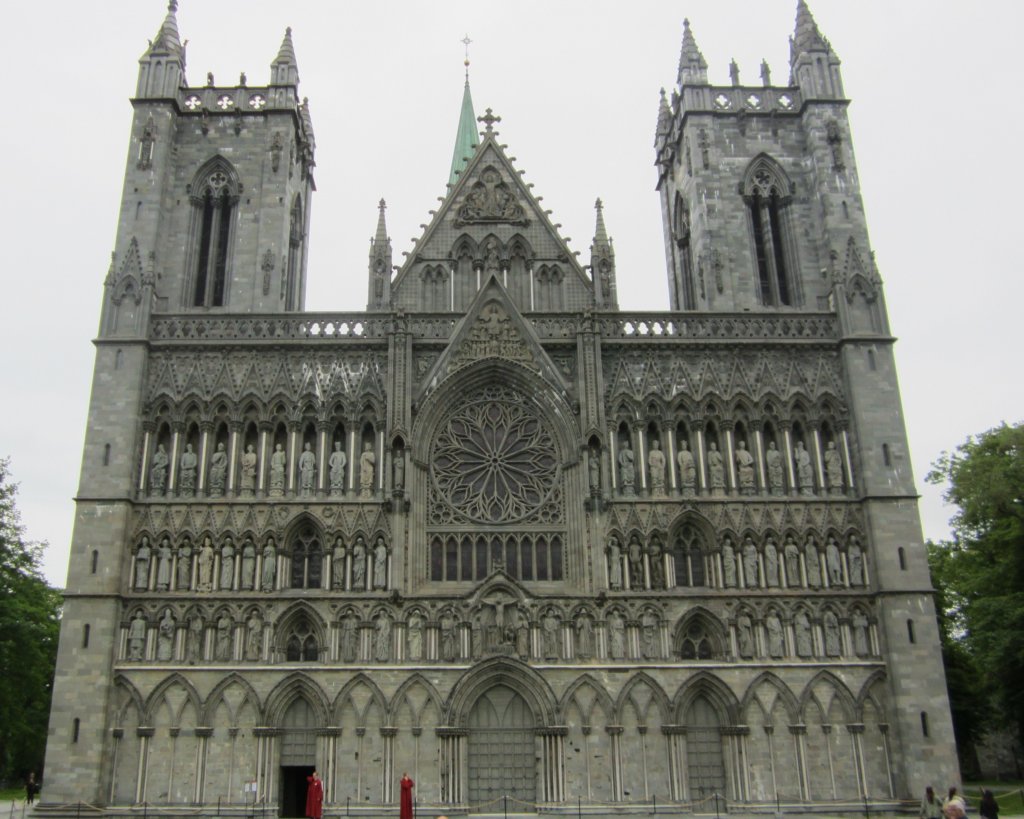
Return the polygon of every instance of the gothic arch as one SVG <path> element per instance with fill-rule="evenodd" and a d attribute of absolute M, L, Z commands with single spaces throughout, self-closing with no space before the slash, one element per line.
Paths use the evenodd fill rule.
<path fill-rule="evenodd" d="M 765 671 L 760 674 L 750 683 L 745 692 L 739 706 L 740 714 L 746 714 L 749 707 L 756 699 L 757 689 L 766 684 L 775 690 L 785 709 L 790 724 L 796 724 L 800 722 L 800 703 L 789 687 L 773 672 Z M 769 713 L 772 706 L 769 705 Z"/>
<path fill-rule="evenodd" d="M 155 716 L 167 693 L 172 689 L 180 686 L 187 698 L 179 710 L 172 715 L 176 724 L 186 704 L 191 703 L 197 716 L 203 713 L 201 700 L 195 688 L 189 680 L 176 671 L 160 682 L 147 698 L 144 709 L 142 713 L 147 724 L 152 724 Z"/>
<path fill-rule="evenodd" d="M 645 721 L 647 712 L 650 706 L 654 705 L 657 709 L 661 723 L 669 722 L 670 703 L 663 689 L 648 673 L 640 671 L 636 673 L 626 682 L 615 701 L 614 712 L 616 720 L 621 724 L 625 715 L 625 711 L 628 705 L 632 704 L 641 723 Z M 639 702 L 633 697 L 633 691 L 645 685 L 651 692 L 653 698 L 641 715 Z"/>
<path fill-rule="evenodd" d="M 672 706 L 678 723 L 683 724 L 688 709 L 697 698 L 703 696 L 715 709 L 718 713 L 723 725 L 739 725 L 740 707 L 735 695 L 727 685 L 715 675 L 701 671 L 681 685 L 673 701 Z"/>
<path fill-rule="evenodd" d="M 508 658 L 498 657 L 479 663 L 457 681 L 450 695 L 445 712 L 448 725 L 464 726 L 475 702 L 485 691 L 496 685 L 505 685 L 523 697 L 532 710 L 538 726 L 550 726 L 557 723 L 558 707 L 554 694 L 546 680 L 535 670 L 520 661 Z"/>
<path fill-rule="evenodd" d="M 785 201 L 795 193 L 795 186 L 783 168 L 776 160 L 766 153 L 762 152 L 751 160 L 744 172 L 739 192 L 745 197 L 750 197 L 758 194 L 768 196 L 774 193 Z"/>
<path fill-rule="evenodd" d="M 372 706 L 376 705 L 380 714 L 382 724 L 388 724 L 390 711 L 385 697 L 380 689 L 366 673 L 359 672 L 346 683 L 339 692 L 331 706 L 331 712 L 339 723 L 342 717 L 342 711 L 348 702 L 352 703 L 353 709 L 362 725 L 365 719 Z M 361 689 L 365 690 L 369 698 L 367 704 L 363 709 L 359 709 L 353 694 Z"/>
<path fill-rule="evenodd" d="M 567 689 L 563 695 L 558 707 L 562 722 L 566 724 L 569 710 L 575 700 L 579 708 L 577 693 L 587 689 L 594 693 L 594 700 L 589 711 L 585 716 L 589 719 L 595 707 L 599 707 L 603 711 L 606 723 L 611 721 L 617 712 L 616 705 L 604 687 L 591 674 L 586 673 L 575 680 Z"/>
<path fill-rule="evenodd" d="M 323 659 L 328 643 L 327 639 L 328 631 L 327 624 L 313 606 L 301 599 L 285 609 L 273 624 L 273 651 L 278 658 L 283 658 L 287 656 L 288 643 L 292 630 L 304 623 L 308 623 L 311 632 L 315 640 L 319 659 Z"/>
<path fill-rule="evenodd" d="M 113 686 L 116 692 L 119 688 L 126 697 L 114 713 L 114 725 L 121 725 L 129 707 L 134 707 L 141 725 L 142 716 L 145 712 L 145 706 L 140 693 L 132 682 L 122 674 L 118 674 L 114 677 Z"/>
<path fill-rule="evenodd" d="M 878 714 L 885 716 L 888 712 L 885 687 L 888 678 L 883 670 L 875 670 L 867 679 L 862 686 L 856 697 L 856 719 L 863 720 L 865 705 L 870 701 L 874 706 Z M 876 695 L 877 686 L 882 686 L 881 696 Z"/>
<path fill-rule="evenodd" d="M 429 704 L 433 704 L 439 716 L 444 710 L 444 704 L 434 685 L 421 673 L 417 672 L 405 679 L 393 696 L 389 707 L 386 712 L 394 719 L 407 700 L 407 696 L 414 690 L 423 690 L 427 698 L 424 708 Z M 413 712 L 414 724 L 419 727 L 421 714 Z M 410 701 L 410 710 L 412 705 Z"/>
<path fill-rule="evenodd" d="M 268 725 L 278 726 L 282 723 L 289 706 L 299 697 L 303 697 L 315 711 L 318 723 L 324 726 L 329 724 L 330 707 L 323 691 L 317 683 L 304 673 L 293 672 L 274 687 L 267 698 L 263 715 Z"/>
<path fill-rule="evenodd" d="M 216 154 L 201 165 L 194 175 L 188 187 L 188 192 L 193 201 L 200 199 L 209 190 L 222 187 L 226 189 L 229 196 L 237 200 L 240 195 L 242 188 L 237 171 L 232 163 L 220 154 Z M 218 185 L 219 180 L 215 178 L 217 174 L 223 174 L 227 179 Z"/>
<path fill-rule="evenodd" d="M 201 714 L 203 725 L 212 725 L 212 721 L 219 705 L 225 698 L 225 694 L 233 685 L 241 688 L 245 696 L 237 711 L 241 711 L 247 702 L 252 706 L 257 715 L 262 715 L 262 707 L 258 694 L 246 678 L 236 672 L 232 672 L 221 680 L 217 684 L 208 696 L 204 704 Z M 238 713 L 232 710 L 232 719 L 237 720 Z"/>
<path fill-rule="evenodd" d="M 687 658 L 692 660 L 711 659 L 724 659 L 729 653 L 729 637 L 724 625 L 718 617 L 704 607 L 697 605 L 680 618 L 674 632 L 672 647 L 674 656 L 682 656 L 685 641 L 695 639 L 694 627 L 697 626 L 703 638 L 707 640 L 710 656 L 704 657 L 699 650 L 699 642 L 696 646 L 696 656 Z"/>
<path fill-rule="evenodd" d="M 818 709 L 822 723 L 827 721 L 827 704 L 820 702 L 814 692 L 814 688 L 820 683 L 824 683 L 831 689 L 838 700 L 844 716 L 847 722 L 853 722 L 859 710 L 858 704 L 845 684 L 832 673 L 826 670 L 821 670 L 808 682 L 800 696 L 799 702 L 801 715 L 805 714 L 807 708 L 812 705 Z"/>

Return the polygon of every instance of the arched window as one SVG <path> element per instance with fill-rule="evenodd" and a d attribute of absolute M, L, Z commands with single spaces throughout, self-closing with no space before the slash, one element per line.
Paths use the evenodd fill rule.
<path fill-rule="evenodd" d="M 792 234 L 787 211 L 792 188 L 778 164 L 763 156 L 754 160 L 748 169 L 743 185 L 743 195 L 748 208 L 758 279 L 759 301 L 766 306 L 788 306 L 794 304 L 795 254 L 792 246 Z"/>
<path fill-rule="evenodd" d="M 200 170 L 190 189 L 190 196 L 193 207 L 192 237 L 193 241 L 191 305 L 198 307 L 222 307 L 227 301 L 228 268 L 230 264 L 234 217 L 240 190 L 234 170 L 224 159 L 216 157 Z"/>
<path fill-rule="evenodd" d="M 298 532 L 293 545 L 291 559 L 291 588 L 304 589 L 313 589 L 320 588 L 322 579 L 323 553 L 318 534 L 312 526 L 305 526 Z"/>
<path fill-rule="evenodd" d="M 705 551 L 703 539 L 699 530 L 693 524 L 685 523 L 678 530 L 673 546 L 673 557 L 675 569 L 675 583 L 677 587 L 700 587 L 706 585 L 704 557 Z"/>
<path fill-rule="evenodd" d="M 299 279 L 303 251 L 304 233 L 303 211 L 301 197 L 296 195 L 291 211 L 288 253 L 284 296 L 286 310 L 296 310 L 298 295 L 300 290 Z"/>
<path fill-rule="evenodd" d="M 716 635 L 711 624 L 705 616 L 696 615 L 681 628 L 678 640 L 678 653 L 682 660 L 705 660 L 719 658 L 723 655 L 720 641 Z"/>
<path fill-rule="evenodd" d="M 319 658 L 319 650 L 317 640 L 310 624 L 307 620 L 303 619 L 296 623 L 288 637 L 286 644 L 286 659 L 290 662 L 316 662 Z"/>

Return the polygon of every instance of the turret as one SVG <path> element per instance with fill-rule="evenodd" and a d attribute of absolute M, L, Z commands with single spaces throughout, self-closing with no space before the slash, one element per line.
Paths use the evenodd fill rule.
<path fill-rule="evenodd" d="M 611 240 L 608 236 L 604 220 L 602 199 L 598 198 L 595 203 L 596 215 L 595 235 L 590 248 L 591 256 L 590 267 L 594 285 L 595 301 L 599 309 L 618 310 L 616 277 L 614 248 Z"/>
<path fill-rule="evenodd" d="M 390 291 L 392 264 L 392 247 L 387 232 L 385 216 L 386 202 L 382 198 L 379 203 L 379 213 L 376 233 L 371 242 L 369 254 L 369 275 L 368 310 L 384 310 L 389 308 L 390 302 Z"/>
<path fill-rule="evenodd" d="M 174 98 L 179 88 L 187 84 L 185 77 L 185 49 L 180 40 L 176 18 L 177 0 L 170 0 L 167 14 L 156 35 L 139 61 L 139 70 L 136 94 L 136 98 Z"/>
<path fill-rule="evenodd" d="M 271 64 L 271 91 L 275 96 L 275 104 L 280 105 L 296 104 L 298 97 L 297 89 L 299 82 L 297 63 L 292 36 L 292 30 L 289 26 L 286 31 L 277 55 Z"/>
<path fill-rule="evenodd" d="M 840 70 L 840 61 L 827 39 L 822 36 L 808 6 L 804 0 L 798 0 L 794 35 L 790 41 L 790 84 L 799 86 L 805 99 L 823 98 L 828 99 L 842 99 L 844 95 Z"/>
<path fill-rule="evenodd" d="M 708 83 L 707 69 L 708 65 L 697 45 L 691 30 L 688 18 L 684 20 L 684 30 L 678 72 L 678 82 L 679 86 L 690 85 L 704 85 Z"/>

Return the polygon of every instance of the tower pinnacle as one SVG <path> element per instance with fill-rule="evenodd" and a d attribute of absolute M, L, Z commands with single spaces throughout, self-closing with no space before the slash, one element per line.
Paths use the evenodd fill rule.
<path fill-rule="evenodd" d="M 180 39 L 176 17 L 177 0 L 170 0 L 165 17 L 156 35 L 139 61 L 140 65 L 136 93 L 137 98 L 171 98 L 177 93 L 177 89 L 186 84 L 185 77 L 185 49 Z"/>
<path fill-rule="evenodd" d="M 605 225 L 602 200 L 598 198 L 595 203 L 596 221 L 594 238 L 590 248 L 591 256 L 591 273 L 594 285 L 597 306 L 602 309 L 618 309 L 614 250 Z"/>
<path fill-rule="evenodd" d="M 299 80 L 297 61 L 292 36 L 292 27 L 287 27 L 277 55 L 271 64 L 271 85 L 285 85 L 298 86 Z"/>
<path fill-rule="evenodd" d="M 790 40 L 790 84 L 799 85 L 806 98 L 843 98 L 843 91 L 839 69 L 840 61 L 828 41 L 821 33 L 805 0 L 798 0 L 794 34 Z M 827 65 L 827 70 L 823 70 L 822 59 Z"/>
<path fill-rule="evenodd" d="M 707 69 L 708 65 L 697 45 L 688 19 L 684 19 L 684 28 L 679 65 L 678 72 L 678 85 L 708 84 Z"/>
<path fill-rule="evenodd" d="M 369 277 L 368 310 L 388 309 L 391 298 L 390 288 L 392 265 L 392 252 L 391 243 L 387 233 L 385 214 L 386 202 L 382 197 L 378 204 L 379 213 L 375 236 L 371 241 L 369 256 Z"/>

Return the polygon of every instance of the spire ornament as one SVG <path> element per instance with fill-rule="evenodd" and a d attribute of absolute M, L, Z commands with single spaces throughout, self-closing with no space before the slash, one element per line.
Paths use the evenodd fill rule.
<path fill-rule="evenodd" d="M 485 114 L 477 118 L 477 121 L 482 123 L 485 125 L 486 133 L 495 135 L 499 132 L 494 131 L 493 127 L 495 123 L 501 122 L 501 117 L 492 113 L 492 109 L 488 107 L 485 112 Z"/>

